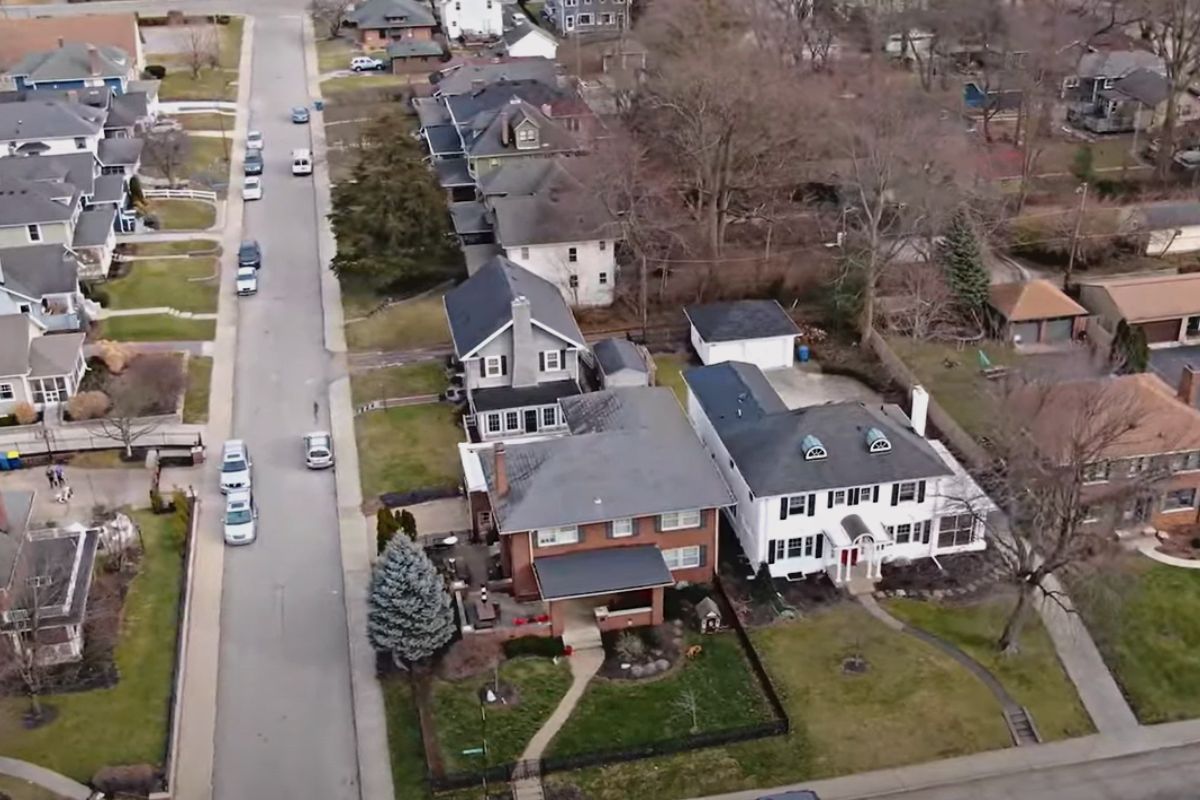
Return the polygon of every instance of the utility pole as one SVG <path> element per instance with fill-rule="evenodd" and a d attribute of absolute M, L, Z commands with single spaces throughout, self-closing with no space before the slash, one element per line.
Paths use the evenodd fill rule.
<path fill-rule="evenodd" d="M 1074 228 L 1070 244 L 1068 263 L 1063 282 L 1063 290 L 1069 289 L 1075 262 L 1078 240 L 1085 211 L 1089 185 L 1085 180 L 1076 192 L 1080 195 L 1080 201 Z"/>

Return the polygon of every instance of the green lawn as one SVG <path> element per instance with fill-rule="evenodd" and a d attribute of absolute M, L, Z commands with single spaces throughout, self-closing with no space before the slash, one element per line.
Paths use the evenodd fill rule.
<path fill-rule="evenodd" d="M 684 736 L 690 733 L 742 727 L 771 721 L 770 711 L 745 660 L 736 637 L 731 633 L 717 636 L 689 637 L 687 644 L 702 644 L 703 654 L 659 680 L 625 681 L 596 678 L 591 682 L 576 708 L 549 748 L 550 756 L 565 756 L 598 751 L 623 749 Z M 692 714 L 681 707 L 683 697 L 689 693 L 697 700 L 696 729 L 692 731 Z"/>
<path fill-rule="evenodd" d="M 202 423 L 207 422 L 213 359 L 209 357 L 191 355 L 187 360 L 187 382 L 182 417 L 184 423 Z"/>
<path fill-rule="evenodd" d="M 897 617 L 957 645 L 996 676 L 1016 701 L 1030 710 L 1043 741 L 1051 741 L 1094 733 L 1094 728 L 1058 658 L 1048 634 L 1037 616 L 1033 614 L 1022 635 L 1021 653 L 1010 656 L 1003 656 L 995 646 L 1012 606 L 1011 600 L 994 599 L 967 605 L 946 605 L 934 602 L 899 599 L 887 602 L 888 609 Z"/>
<path fill-rule="evenodd" d="M 176 101 L 216 100 L 236 101 L 238 72 L 234 69 L 201 69 L 197 77 L 193 77 L 190 69 L 181 64 L 173 64 L 168 69 L 168 73 L 161 83 L 160 90 L 160 99 L 165 102 Z"/>
<path fill-rule="evenodd" d="M 188 157 L 182 171 L 183 175 L 194 181 L 209 184 L 227 182 L 229 173 L 229 161 L 226 157 L 226 145 L 220 137 L 191 136 Z M 230 137 L 226 136 L 224 141 L 231 146 Z"/>
<path fill-rule="evenodd" d="M 194 253 L 209 255 L 219 255 L 221 251 L 219 242 L 212 239 L 191 239 L 182 241 L 149 242 L 129 243 L 124 245 L 132 255 L 147 256 L 184 255 Z"/>
<path fill-rule="evenodd" d="M 115 655 L 121 680 L 114 688 L 47 697 L 45 701 L 56 708 L 59 716 L 49 724 L 29 732 L 20 725 L 20 717 L 28 702 L 20 698 L 0 698 L 0 753 L 51 768 L 81 782 L 90 780 L 99 767 L 113 764 L 162 763 L 168 735 L 168 714 L 175 655 L 178 598 L 180 593 L 183 561 L 174 539 L 182 535 L 181 526 L 175 514 L 158 516 L 146 512 L 134 512 L 147 553 L 124 602 L 121 632 Z"/>
<path fill-rule="evenodd" d="M 97 338 L 124 341 L 201 341 L 212 340 L 215 335 L 215 320 L 202 320 L 186 319 L 163 314 L 151 314 L 109 318 L 101 321 Z"/>
<path fill-rule="evenodd" d="M 385 73 L 365 73 L 326 79 L 319 84 L 321 93 L 325 98 L 361 89 L 402 86 L 425 79 L 421 76 Z"/>
<path fill-rule="evenodd" d="M 493 705 L 487 709 L 487 739 L 490 764 L 502 764 L 517 760 L 528 742 L 555 708 L 572 682 L 569 667 L 562 659 L 557 665 L 548 659 L 526 657 L 505 661 L 500 667 L 500 684 L 514 687 L 517 699 L 510 705 Z M 434 684 L 434 709 L 439 740 L 447 773 L 482 767 L 481 756 L 462 756 L 461 750 L 481 745 L 481 728 L 479 690 L 491 681 L 492 674 L 455 682 L 439 681 Z"/>
<path fill-rule="evenodd" d="M 160 229 L 166 231 L 193 230 L 207 230 L 215 224 L 216 210 L 212 204 L 204 201 L 184 199 L 150 199 L 148 203 L 148 211 L 158 219 Z"/>
<path fill-rule="evenodd" d="M 684 354 L 657 354 L 653 356 L 656 366 L 656 384 L 672 389 L 682 405 L 686 407 L 687 397 L 687 388 L 682 375 L 683 371 L 693 366 L 690 361 L 688 356 Z"/>
<path fill-rule="evenodd" d="M 1071 595 L 1139 720 L 1145 724 L 1200 717 L 1200 572 L 1152 562 L 1144 556 L 1129 554 L 1113 565 L 1098 571 L 1086 580 L 1072 582 Z"/>
<path fill-rule="evenodd" d="M 423 798 L 428 796 L 428 789 L 425 780 L 426 764 L 415 703 L 407 676 L 392 675 L 381 680 L 387 726 L 389 751 L 395 798 Z"/>
<path fill-rule="evenodd" d="M 180 311 L 197 312 L 215 312 L 217 308 L 218 279 L 215 275 L 217 264 L 214 258 L 139 260 L 132 262 L 128 274 L 120 278 L 107 282 L 104 287 L 109 296 L 110 308 L 119 310 L 168 306 Z"/>
<path fill-rule="evenodd" d="M 944 410 L 975 438 L 988 434 L 996 417 L 993 391 L 997 386 L 996 382 L 990 381 L 981 373 L 978 352 L 982 349 L 994 366 L 1013 365 L 1018 359 L 1011 348 L 990 341 L 969 345 L 960 351 L 953 344 L 901 337 L 889 337 L 887 341 L 894 351 L 907 365 Z"/>
<path fill-rule="evenodd" d="M 553 780 L 574 783 L 592 800 L 623 800 L 643 796 L 664 800 L 765 787 L 958 756 L 1011 744 L 999 706 L 985 687 L 957 663 L 914 638 L 885 628 L 856 606 L 845 605 L 793 622 L 780 623 L 751 633 L 789 713 L 793 731 L 787 736 L 569 773 Z M 864 657 L 869 669 L 863 674 L 843 674 L 842 662 L 852 654 Z"/>
<path fill-rule="evenodd" d="M 355 351 L 412 349 L 450 344 L 450 336 L 441 296 L 434 295 L 393 305 L 365 319 L 347 323 L 346 334 L 349 348 Z M 359 295 L 350 301 L 358 312 L 347 316 L 365 314 L 365 303 Z"/>
<path fill-rule="evenodd" d="M 236 119 L 234 115 L 228 115 L 216 113 L 189 113 L 187 114 L 179 114 L 174 118 L 178 120 L 185 130 L 192 131 L 210 131 L 219 132 L 223 130 L 228 134 L 233 130 Z"/>
<path fill-rule="evenodd" d="M 368 372 L 351 375 L 352 398 L 356 406 L 375 400 L 400 397 L 440 394 L 447 386 L 446 369 L 441 360 L 375 369 Z"/>
<path fill-rule="evenodd" d="M 383 492 L 402 492 L 424 487 L 455 485 L 460 481 L 460 467 L 456 444 L 464 439 L 464 432 L 455 411 L 445 403 L 385 409 L 369 412 L 355 418 L 356 439 L 358 443 L 362 489 L 365 500 L 371 500 Z"/>
<path fill-rule="evenodd" d="M 344 38 L 322 39 L 316 43 L 318 62 L 318 71 L 322 74 L 339 70 L 348 69 L 350 60 L 362 52 L 356 44 Z M 383 51 L 375 51 L 374 55 Z"/>

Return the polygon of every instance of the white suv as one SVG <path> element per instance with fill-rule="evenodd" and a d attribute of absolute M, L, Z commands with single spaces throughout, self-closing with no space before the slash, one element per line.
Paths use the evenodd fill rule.
<path fill-rule="evenodd" d="M 380 70 L 384 68 L 384 63 L 379 59 L 367 56 L 357 56 L 351 59 L 350 65 L 350 69 L 356 72 L 363 71 Z"/>
<path fill-rule="evenodd" d="M 227 493 L 237 490 L 249 490 L 251 486 L 251 471 L 252 465 L 245 442 L 241 440 L 229 440 L 223 445 L 220 481 L 220 488 L 223 493 Z"/>

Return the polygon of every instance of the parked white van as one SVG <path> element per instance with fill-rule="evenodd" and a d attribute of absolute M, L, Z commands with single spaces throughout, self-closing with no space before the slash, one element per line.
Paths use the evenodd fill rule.
<path fill-rule="evenodd" d="M 313 170 L 311 152 L 307 149 L 296 149 L 292 151 L 292 174 L 298 176 L 311 175 Z"/>

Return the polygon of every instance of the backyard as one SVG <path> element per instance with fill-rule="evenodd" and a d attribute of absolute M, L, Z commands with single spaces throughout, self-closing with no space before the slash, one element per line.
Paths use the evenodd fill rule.
<path fill-rule="evenodd" d="M 19 720 L 28 703 L 24 698 L 0 698 L 0 753 L 48 767 L 79 781 L 90 781 L 97 769 L 106 765 L 161 764 L 165 754 L 175 652 L 178 606 L 183 562 L 179 546 L 185 534 L 182 521 L 175 514 L 155 515 L 148 512 L 134 512 L 146 551 L 124 602 L 120 637 L 114 655 L 121 680 L 112 688 L 45 697 L 43 701 L 56 709 L 58 716 L 50 724 L 27 731 Z"/>
<path fill-rule="evenodd" d="M 148 213 L 157 218 L 160 230 L 169 231 L 192 230 L 207 230 L 215 224 L 216 210 L 214 205 L 204 201 L 185 199 L 150 199 L 147 204 Z"/>
<path fill-rule="evenodd" d="M 218 276 L 216 258 L 171 258 L 132 261 L 126 275 L 103 284 L 109 299 L 108 307 L 115 310 L 170 306 L 180 311 L 208 313 L 217 311 Z"/>
<path fill-rule="evenodd" d="M 1079 576 L 1070 586 L 1071 596 L 1139 720 L 1145 724 L 1200 717 L 1200 573 L 1196 571 L 1158 563 L 1138 554 L 1125 554 L 1112 562 L 1096 567 L 1087 576 Z"/>
<path fill-rule="evenodd" d="M 447 388 L 446 366 L 440 360 L 398 366 L 377 368 L 369 371 L 351 375 L 352 402 L 357 405 L 380 399 L 439 394 Z"/>
<path fill-rule="evenodd" d="M 687 396 L 687 389 L 682 372 L 694 366 L 686 354 L 670 354 L 657 354 L 653 356 L 656 367 L 656 384 L 669 388 L 675 393 L 680 403 L 686 406 Z"/>
<path fill-rule="evenodd" d="M 384 351 L 449 346 L 450 336 L 440 293 L 427 295 L 398 303 L 366 316 L 370 310 L 380 302 L 380 297 L 351 292 L 343 296 L 347 319 L 346 333 L 349 349 L 357 351 Z"/>
<path fill-rule="evenodd" d="M 193 113 L 179 114 L 174 117 L 182 126 L 184 130 L 193 131 L 219 131 L 231 132 L 234 127 L 236 116 L 229 114 L 214 113 Z"/>
<path fill-rule="evenodd" d="M 213 360 L 209 357 L 190 355 L 187 362 L 187 379 L 182 417 L 183 423 L 196 424 L 207 422 Z"/>
<path fill-rule="evenodd" d="M 429 404 L 372 411 L 356 417 L 355 424 L 364 499 L 369 502 L 384 492 L 404 492 L 425 487 L 456 486 L 460 480 L 460 468 L 456 444 L 464 439 L 465 434 L 453 408 L 443 404 Z"/>
<path fill-rule="evenodd" d="M 107 318 L 101 321 L 98 326 L 97 339 L 111 339 L 119 341 L 202 341 L 213 340 L 215 333 L 216 320 L 205 320 L 187 319 L 164 314 L 149 314 Z"/>

